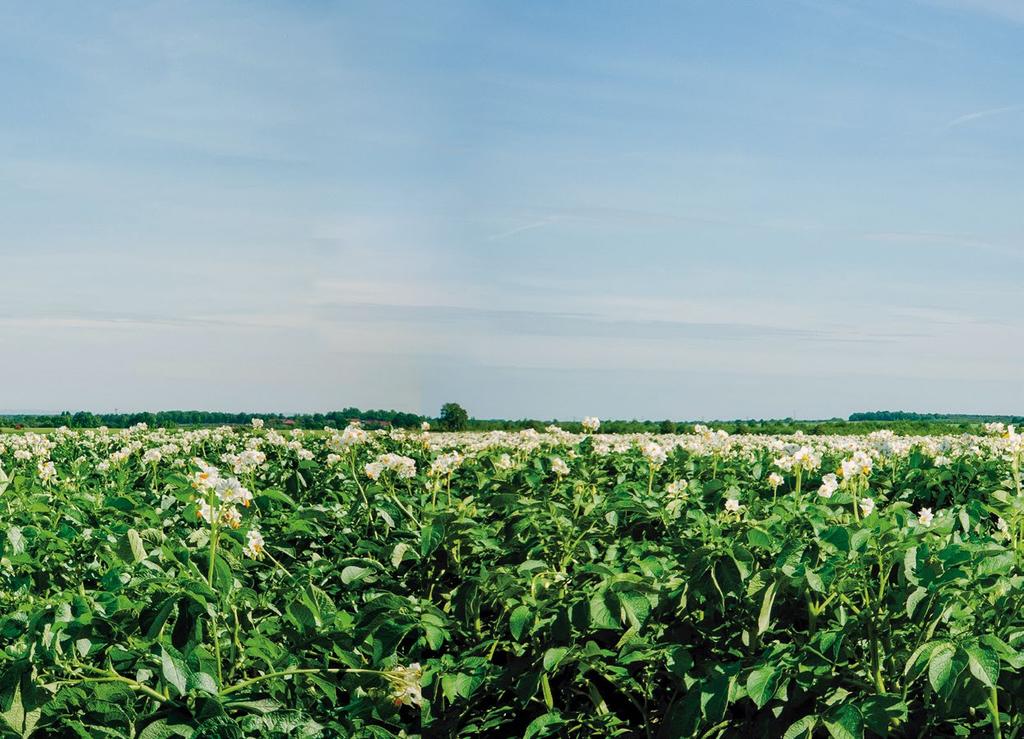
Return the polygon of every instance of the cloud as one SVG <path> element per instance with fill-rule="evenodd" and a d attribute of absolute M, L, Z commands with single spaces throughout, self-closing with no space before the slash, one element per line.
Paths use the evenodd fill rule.
<path fill-rule="evenodd" d="M 410 305 L 352 303 L 321 307 L 321 318 L 350 325 L 365 325 L 373 323 L 392 323 L 405 327 L 420 324 L 447 327 L 460 334 L 476 329 L 489 335 L 532 336 L 597 339 L 667 341 L 701 340 L 706 341 L 744 341 L 791 339 L 807 341 L 844 342 L 884 341 L 904 339 L 915 334 L 800 328 L 737 322 L 714 322 L 652 319 L 646 320 L 629 320 L 593 314 L 471 308 L 447 305 Z"/>
<path fill-rule="evenodd" d="M 966 234 L 924 231 L 891 231 L 868 233 L 862 236 L 867 240 L 886 243 L 931 246 L 943 246 L 969 250 L 980 250 L 1017 260 L 1024 258 L 1024 250 L 1001 244 L 995 243 Z"/>
<path fill-rule="evenodd" d="M 555 217 L 542 219 L 538 221 L 517 226 L 500 233 L 490 235 L 486 238 L 489 241 L 501 240 L 526 231 L 542 228 L 549 225 L 555 221 Z"/>
<path fill-rule="evenodd" d="M 970 12 L 976 12 L 1002 19 L 1020 23 L 1024 23 L 1024 5 L 1018 0 L 927 0 L 928 4 L 958 10 Z"/>
<path fill-rule="evenodd" d="M 947 130 L 978 120 L 1013 112 L 1024 111 L 1024 104 L 1013 105 L 981 110 L 966 114 L 953 119 L 945 124 L 943 128 Z"/>

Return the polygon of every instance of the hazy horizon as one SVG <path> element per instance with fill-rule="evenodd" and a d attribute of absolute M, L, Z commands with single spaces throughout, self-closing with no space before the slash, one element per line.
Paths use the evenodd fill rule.
<path fill-rule="evenodd" d="M 1006 0 L 707 2 L 645 5 L 445 2 L 416 6 L 382 3 L 211 2 L 32 3 L 0 7 L 0 76 L 11 102 L 0 131 L 0 406 L 70 410 L 212 408 L 309 412 L 356 406 L 435 414 L 445 401 L 458 401 L 478 418 L 828 418 L 877 409 L 1011 415 L 1024 408 L 1024 320 L 1018 307 L 1024 260 L 1020 198 L 1024 181 L 1024 95 L 1020 88 L 1024 6 Z"/>

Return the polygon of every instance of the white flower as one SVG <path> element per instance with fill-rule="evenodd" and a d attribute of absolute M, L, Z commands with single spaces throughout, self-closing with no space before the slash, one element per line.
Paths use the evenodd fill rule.
<path fill-rule="evenodd" d="M 211 505 L 205 500 L 200 500 L 197 504 L 197 517 L 207 523 L 211 522 L 213 515 L 213 510 Z"/>
<path fill-rule="evenodd" d="M 439 456 L 432 461 L 428 474 L 432 476 L 440 477 L 450 474 L 462 464 L 463 458 L 459 452 L 454 451 Z"/>
<path fill-rule="evenodd" d="M 237 478 L 232 477 L 225 479 L 220 479 L 216 482 L 215 489 L 220 500 L 224 503 L 229 505 L 237 503 L 241 503 L 243 506 L 248 507 L 253 499 L 252 493 L 240 484 Z"/>
<path fill-rule="evenodd" d="M 430 430 L 430 423 L 424 420 L 421 424 L 421 431 L 426 432 Z"/>
<path fill-rule="evenodd" d="M 56 479 L 57 475 L 53 461 L 40 461 L 37 467 L 40 480 L 45 484 L 48 484 Z"/>
<path fill-rule="evenodd" d="M 162 458 L 162 455 L 159 449 L 148 449 L 144 454 L 142 460 L 145 463 L 151 463 L 155 464 L 160 462 Z"/>
<path fill-rule="evenodd" d="M 948 457 L 943 455 L 939 455 L 935 457 L 933 462 L 935 467 L 946 467 L 952 465 L 952 460 Z"/>
<path fill-rule="evenodd" d="M 1002 534 L 1007 534 L 1009 530 L 1009 526 L 1006 520 L 1000 517 L 997 521 L 997 528 Z"/>
<path fill-rule="evenodd" d="M 553 457 L 551 460 L 551 468 L 554 473 L 559 476 L 564 476 L 569 474 L 570 470 L 569 466 L 559 457 Z"/>
<path fill-rule="evenodd" d="M 918 513 L 918 524 L 925 526 L 930 526 L 934 518 L 934 514 L 930 508 L 922 508 Z"/>
<path fill-rule="evenodd" d="M 804 471 L 808 471 L 816 469 L 821 465 L 821 456 L 809 447 L 803 446 L 796 451 L 792 456 L 794 463 L 800 466 Z"/>
<path fill-rule="evenodd" d="M 251 418 L 251 424 L 252 428 L 256 430 L 263 429 L 265 424 L 264 420 L 260 418 Z"/>
<path fill-rule="evenodd" d="M 241 524 L 241 516 L 237 509 L 232 505 L 224 505 L 221 510 L 220 522 L 222 525 L 226 525 L 233 529 L 238 529 Z"/>
<path fill-rule="evenodd" d="M 385 470 L 384 464 L 379 461 L 368 463 L 364 466 L 364 470 L 367 477 L 374 481 L 378 480 L 381 474 Z"/>
<path fill-rule="evenodd" d="M 192 487 L 201 492 L 208 489 L 216 487 L 219 480 L 219 472 L 217 468 L 210 465 L 200 459 L 196 458 L 194 464 L 199 467 L 199 471 L 192 476 Z"/>
<path fill-rule="evenodd" d="M 367 432 L 355 425 L 349 425 L 342 433 L 339 438 L 340 447 L 349 448 L 366 442 L 368 438 Z"/>
<path fill-rule="evenodd" d="M 785 456 L 779 457 L 773 460 L 773 464 L 783 471 L 788 472 L 792 470 L 795 464 L 795 460 L 790 456 Z"/>
<path fill-rule="evenodd" d="M 661 446 L 654 442 L 647 442 L 642 447 L 642 451 L 643 455 L 652 466 L 659 467 L 667 461 L 667 453 Z"/>
<path fill-rule="evenodd" d="M 584 431 L 591 433 L 596 432 L 600 426 L 600 421 L 597 417 L 589 416 L 582 419 L 581 425 Z"/>
<path fill-rule="evenodd" d="M 743 507 L 738 500 L 733 498 L 728 498 L 725 502 L 724 506 L 726 511 L 731 512 L 738 512 Z"/>
<path fill-rule="evenodd" d="M 665 507 L 667 511 L 671 516 L 676 517 L 680 514 L 682 507 L 687 499 L 686 491 L 688 486 L 688 480 L 678 480 L 668 484 L 666 487 L 667 501 Z"/>
<path fill-rule="evenodd" d="M 842 462 L 840 468 L 840 473 L 844 479 L 848 480 L 860 475 L 867 476 L 871 474 L 873 467 L 872 459 L 864 452 L 859 450 L 854 453 L 852 457 Z"/>
<path fill-rule="evenodd" d="M 246 543 L 243 549 L 243 553 L 247 556 L 254 559 L 261 559 L 264 554 L 265 546 L 265 541 L 259 529 L 254 527 L 247 532 Z"/>
<path fill-rule="evenodd" d="M 376 461 L 385 468 L 395 473 L 399 478 L 408 479 L 415 477 L 416 473 L 416 466 L 415 462 L 412 458 L 392 453 L 386 453 L 378 457 Z"/>
<path fill-rule="evenodd" d="M 768 477 L 768 481 L 771 487 L 777 488 L 783 484 L 784 480 L 783 476 L 776 472 L 772 472 Z"/>
<path fill-rule="evenodd" d="M 687 480 L 681 479 L 682 480 L 677 480 L 670 483 L 666 486 L 666 493 L 671 496 L 680 495 L 685 492 L 689 484 Z"/>
<path fill-rule="evenodd" d="M 515 466 L 509 454 L 503 453 L 494 463 L 496 469 L 504 471 L 510 470 Z"/>
<path fill-rule="evenodd" d="M 421 683 L 422 683 L 423 670 L 419 663 L 412 663 L 406 667 L 397 667 L 387 672 L 385 676 L 391 684 L 393 700 L 395 705 L 422 706 L 424 702 Z"/>
<path fill-rule="evenodd" d="M 869 517 L 875 508 L 875 502 L 870 498 L 862 498 L 859 502 L 859 506 L 862 517 Z"/>
<path fill-rule="evenodd" d="M 835 474 L 829 473 L 823 477 L 822 485 L 819 488 L 818 493 L 821 497 L 830 498 L 839 487 L 839 483 Z"/>
<path fill-rule="evenodd" d="M 337 464 L 341 461 L 342 457 L 335 453 L 331 453 L 327 455 L 326 462 L 329 466 L 333 466 Z"/>

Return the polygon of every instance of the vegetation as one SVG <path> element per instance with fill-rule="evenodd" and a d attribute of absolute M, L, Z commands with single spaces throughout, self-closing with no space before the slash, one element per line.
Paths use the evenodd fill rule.
<path fill-rule="evenodd" d="M 142 423 L 150 427 L 168 428 L 225 425 L 246 425 L 255 417 L 274 427 L 291 427 L 321 430 L 325 426 L 343 426 L 352 421 L 359 421 L 365 426 L 392 426 L 402 428 L 416 428 L 425 420 L 423 416 L 395 410 L 361 410 L 357 408 L 347 408 L 343 410 L 324 413 L 287 415 L 271 413 L 258 414 L 176 410 L 152 412 L 118 413 L 64 412 L 56 415 L 16 414 L 0 415 L 0 422 L 6 427 L 51 428 L 66 427 L 74 429 L 97 428 L 103 426 L 111 428 L 125 428 Z"/>
<path fill-rule="evenodd" d="M 247 425 L 251 418 L 257 418 L 274 428 L 322 429 L 326 426 L 339 427 L 356 420 L 368 428 L 389 427 L 411 429 L 419 428 L 423 422 L 433 422 L 441 429 L 451 431 L 533 430 L 542 431 L 553 424 L 574 432 L 583 432 L 582 422 L 532 419 L 475 419 L 458 403 L 451 402 L 444 405 L 437 419 L 397 410 L 362 410 L 355 408 L 312 414 L 263 414 L 198 411 L 172 411 L 120 413 L 65 412 L 53 415 L 19 414 L 0 415 L 0 427 L 41 429 L 65 427 L 79 429 L 106 427 L 125 428 L 141 423 L 154 428 L 195 428 L 224 425 Z M 832 434 L 868 434 L 882 429 L 908 435 L 953 434 L 978 431 L 985 422 L 1023 423 L 1024 417 L 944 414 L 923 414 L 899 411 L 853 413 L 848 419 L 835 418 L 822 420 L 776 419 L 740 419 L 715 421 L 713 425 L 730 433 L 772 435 L 800 432 L 817 435 Z M 605 420 L 602 427 L 607 433 L 656 433 L 667 434 L 691 430 L 700 422 L 673 420 Z"/>
<path fill-rule="evenodd" d="M 439 424 L 442 429 L 450 431 L 463 431 L 468 427 L 469 420 L 468 412 L 457 403 L 449 402 L 442 406 L 439 419 Z"/>
<path fill-rule="evenodd" d="M 700 427 L 687 435 L 461 434 L 362 430 L 281 434 L 257 420 L 251 429 L 76 431 L 0 436 L 0 733 L 5 736 L 223 737 L 262 736 L 724 737 L 1017 736 L 1024 726 L 1024 504 L 1020 467 L 1024 438 L 997 425 L 990 436 L 732 436 Z"/>

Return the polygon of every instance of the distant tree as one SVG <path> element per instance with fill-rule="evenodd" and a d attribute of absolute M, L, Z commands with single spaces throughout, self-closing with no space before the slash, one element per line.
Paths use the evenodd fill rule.
<path fill-rule="evenodd" d="M 676 433 L 677 429 L 677 425 L 674 421 L 668 420 L 662 420 L 659 425 L 659 433 L 666 434 L 672 434 Z"/>
<path fill-rule="evenodd" d="M 467 427 L 469 419 L 468 412 L 457 403 L 451 402 L 444 404 L 441 409 L 439 419 L 439 424 L 442 429 L 450 431 L 459 431 L 463 430 Z"/>
<path fill-rule="evenodd" d="M 94 428 L 100 425 L 98 420 L 93 413 L 86 411 L 79 411 L 72 416 L 68 424 L 72 428 Z"/>

